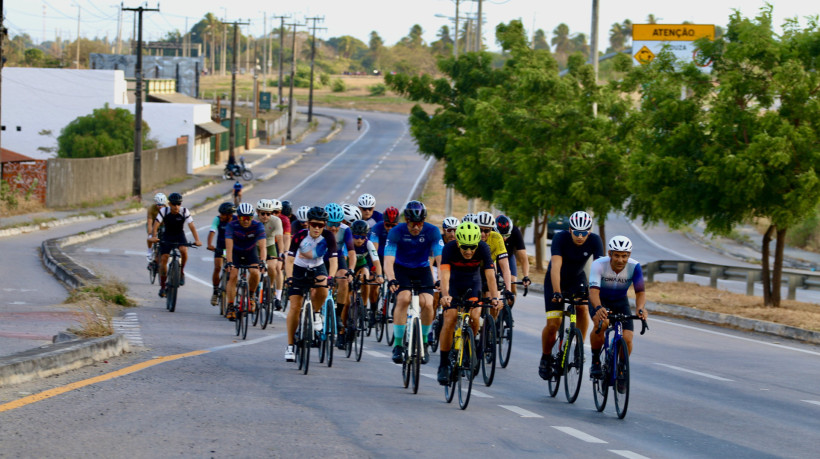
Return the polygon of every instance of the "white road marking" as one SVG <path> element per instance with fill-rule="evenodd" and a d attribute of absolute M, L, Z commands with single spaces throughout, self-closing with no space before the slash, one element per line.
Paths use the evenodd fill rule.
<path fill-rule="evenodd" d="M 140 331 L 141 327 L 136 313 L 126 313 L 124 316 L 112 319 L 112 325 L 115 331 L 122 334 L 128 341 L 131 345 L 140 346 L 144 346 L 143 338 Z"/>
<path fill-rule="evenodd" d="M 8 303 L 6 304 L 13 305 L 22 305 L 27 304 L 26 302 L 18 301 L 13 301 L 15 302 Z"/>
<path fill-rule="evenodd" d="M 631 459 L 650 459 L 645 456 L 638 454 L 628 450 L 608 450 L 611 452 L 620 456 L 625 457 Z"/>
<path fill-rule="evenodd" d="M 475 389 L 471 389 L 471 394 L 477 397 L 482 398 L 490 398 L 490 399 L 494 398 L 494 397 L 488 394 L 482 392 Z"/>
<path fill-rule="evenodd" d="M 405 202 L 409 202 L 413 198 L 412 194 L 416 189 L 420 182 L 425 176 L 427 171 L 432 165 L 435 161 L 435 157 L 431 157 L 426 163 L 424 169 L 423 167 L 422 173 L 418 176 L 416 181 L 411 188 L 411 190 Z"/>
<path fill-rule="evenodd" d="M 637 226 L 631 219 L 627 219 L 632 227 L 637 232 L 647 241 L 652 245 L 659 249 L 675 255 L 683 259 L 688 260 L 694 260 L 694 258 L 675 251 L 663 246 L 647 236 L 642 229 Z"/>
<path fill-rule="evenodd" d="M 232 348 L 251 345 L 283 337 L 287 334 L 284 333 L 280 333 L 271 335 L 256 339 L 239 342 L 232 344 L 214 347 L 206 349 L 207 351 L 214 352 Z"/>
<path fill-rule="evenodd" d="M 742 337 L 720 332 L 683 324 L 677 323 L 656 318 L 651 319 L 673 326 L 700 331 L 701 332 L 730 338 L 778 348 L 783 349 L 805 353 L 813 355 L 820 356 L 820 352 L 812 351 L 784 345 L 762 341 L 758 339 Z"/>
<path fill-rule="evenodd" d="M 86 249 L 85 247 L 85 252 L 105 253 L 109 253 L 110 251 L 110 249 L 106 249 L 98 248 L 87 247 Z"/>
<path fill-rule="evenodd" d="M 204 261 L 211 261 L 215 258 L 211 257 L 201 257 L 201 260 Z"/>
<path fill-rule="evenodd" d="M 369 355 L 376 357 L 387 357 L 386 355 L 380 352 L 367 350 L 362 351 L 366 353 Z"/>
<path fill-rule="evenodd" d="M 520 415 L 521 417 L 530 418 L 542 418 L 543 416 L 537 414 L 519 407 L 510 405 L 498 405 L 501 407 L 508 410 Z"/>
<path fill-rule="evenodd" d="M 588 443 L 608 443 L 603 440 L 593 436 L 574 428 L 565 426 L 551 426 L 554 428 L 565 433 L 581 440 Z"/>
<path fill-rule="evenodd" d="M 812 400 L 801 400 L 804 402 L 817 405 L 820 405 L 820 401 Z"/>
<path fill-rule="evenodd" d="M 146 252 L 135 251 L 129 250 L 124 251 L 125 256 L 126 255 L 136 255 L 145 257 L 146 256 Z"/>
<path fill-rule="evenodd" d="M 201 284 L 209 287 L 213 287 L 212 283 L 211 282 L 207 282 L 199 278 L 188 273 L 186 273 L 185 276 L 186 279 L 190 279 Z"/>
<path fill-rule="evenodd" d="M 675 370 L 688 373 L 693 374 L 704 377 L 721 381 L 732 382 L 733 380 L 705 373 L 687 369 L 680 367 L 675 366 L 656 362 L 655 364 Z"/>

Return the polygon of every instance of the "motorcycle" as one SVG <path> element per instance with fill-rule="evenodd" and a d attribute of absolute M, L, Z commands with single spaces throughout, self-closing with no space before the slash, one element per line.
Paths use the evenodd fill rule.
<path fill-rule="evenodd" d="M 241 155 L 239 159 L 240 163 L 238 164 L 227 164 L 223 172 L 223 179 L 229 180 L 233 180 L 240 177 L 246 181 L 253 180 L 253 174 L 251 170 L 246 166 L 244 157 Z"/>

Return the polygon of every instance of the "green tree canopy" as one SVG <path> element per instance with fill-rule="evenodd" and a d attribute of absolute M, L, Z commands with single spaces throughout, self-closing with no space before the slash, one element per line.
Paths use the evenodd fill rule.
<path fill-rule="evenodd" d="M 135 117 L 128 110 L 120 108 L 111 108 L 106 104 L 103 108 L 95 109 L 92 114 L 77 118 L 64 128 L 58 138 L 58 157 L 67 158 L 86 158 L 110 156 L 134 151 L 134 129 Z M 143 120 L 143 145 L 145 149 L 156 148 L 156 142 L 148 139 L 150 128 Z"/>

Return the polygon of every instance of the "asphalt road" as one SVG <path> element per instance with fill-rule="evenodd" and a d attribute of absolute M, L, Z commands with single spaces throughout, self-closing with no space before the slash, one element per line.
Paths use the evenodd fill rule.
<path fill-rule="evenodd" d="M 443 391 L 434 379 L 438 356 L 421 369 L 426 376 L 417 395 L 400 386 L 401 368 L 389 362 L 390 348 L 368 337 L 361 363 L 336 354 L 333 368 L 319 365 L 314 356 L 308 376 L 297 372 L 295 365 L 284 361 L 285 327 L 281 316 L 266 330 L 250 329 L 247 341 L 237 341 L 232 328 L 208 302 L 210 295 L 211 252 L 193 249 L 176 312 L 169 314 L 145 275 L 144 257 L 126 253 L 144 248 L 142 230 L 132 230 L 69 248 L 80 263 L 124 279 L 141 306 L 135 310 L 143 345 L 127 356 L 63 375 L 0 391 L 0 403 L 140 364 L 147 367 L 0 413 L 0 457 L 174 457 L 450 456 L 457 457 L 814 457 L 820 423 L 820 348 L 679 320 L 651 317 L 649 333 L 637 337 L 632 357 L 632 395 L 626 420 L 617 420 L 611 400 L 603 414 L 595 411 L 589 382 L 585 378 L 578 401 L 570 406 L 562 396 L 552 400 L 537 374 L 544 299 L 535 294 L 520 299 L 515 309 L 516 331 L 510 367 L 499 370 L 491 388 L 477 380 L 467 411 L 445 402 Z M 367 114 L 365 130 L 355 131 L 355 113 L 333 110 L 334 115 L 348 119 L 345 131 L 291 168 L 249 192 L 247 198 L 286 197 L 297 205 L 356 199 L 363 191 L 375 194 L 378 207 L 403 204 L 426 162 L 416 152 L 403 115 Z M 695 246 L 675 246 L 674 250 L 700 257 Z M 211 216 L 194 216 L 199 229 L 208 226 Z M 608 234 L 629 230 L 610 223 Z M 173 360 L 156 357 L 182 356 Z"/>

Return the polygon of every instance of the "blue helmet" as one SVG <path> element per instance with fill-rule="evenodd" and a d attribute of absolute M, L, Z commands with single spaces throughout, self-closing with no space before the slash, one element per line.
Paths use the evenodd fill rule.
<path fill-rule="evenodd" d="M 325 206 L 325 210 L 328 215 L 328 222 L 341 222 L 344 218 L 344 212 L 342 206 L 336 203 L 330 203 Z"/>

